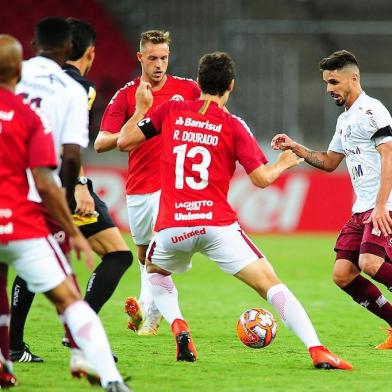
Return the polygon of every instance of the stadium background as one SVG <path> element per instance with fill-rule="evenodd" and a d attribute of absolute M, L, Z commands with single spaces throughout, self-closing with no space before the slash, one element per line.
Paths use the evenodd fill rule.
<path fill-rule="evenodd" d="M 336 107 L 326 93 L 318 69 L 318 60 L 335 50 L 345 48 L 356 53 L 360 65 L 362 85 L 367 93 L 378 98 L 390 109 L 392 105 L 392 69 L 388 58 L 392 48 L 392 2 L 385 0 L 361 1 L 315 0 L 167 0 L 161 3 L 154 0 L 42 0 L 33 3 L 27 0 L 4 1 L 0 0 L 3 32 L 11 33 L 22 41 L 26 58 L 32 55 L 30 44 L 35 23 L 44 16 L 55 15 L 79 17 L 92 23 L 98 32 L 96 62 L 89 76 L 97 85 L 98 95 L 94 122 L 91 126 L 91 140 L 95 138 L 103 110 L 113 93 L 127 81 L 140 74 L 135 54 L 141 31 L 154 28 L 170 30 L 172 38 L 169 72 L 181 76 L 195 78 L 198 58 L 205 52 L 219 50 L 230 52 L 237 64 L 237 85 L 229 104 L 229 110 L 245 119 L 271 160 L 277 156 L 269 149 L 269 141 L 276 131 L 285 130 L 296 139 L 313 148 L 326 149 L 333 131 L 336 119 L 341 109 Z M 233 182 L 231 199 L 243 225 L 252 232 L 337 231 L 349 214 L 353 196 L 344 164 L 336 174 L 328 175 L 304 167 L 291 172 L 267 190 L 254 189 L 240 171 Z M 85 155 L 85 162 L 99 192 L 108 203 L 120 226 L 127 229 L 123 182 L 126 166 L 126 154 L 114 152 L 97 155 L 90 146 Z"/>
<path fill-rule="evenodd" d="M 308 391 L 391 392 L 390 352 L 373 350 L 385 337 L 381 321 L 361 309 L 333 284 L 330 276 L 334 257 L 333 246 L 339 225 L 349 216 L 352 197 L 348 176 L 343 165 L 337 173 L 325 174 L 307 167 L 290 173 L 268 189 L 256 191 L 240 173 L 233 182 L 231 198 L 241 220 L 251 231 L 264 233 L 251 237 L 273 263 L 275 269 L 305 306 L 324 343 L 355 366 L 355 372 L 321 372 L 314 370 L 301 343 L 279 320 L 278 339 L 266 350 L 251 350 L 240 343 L 234 333 L 239 314 L 253 306 L 261 306 L 273 312 L 272 307 L 238 281 L 222 273 L 202 255 L 196 255 L 191 273 L 175 276 L 184 315 L 190 323 L 200 357 L 198 364 L 175 363 L 173 342 L 169 326 L 164 322 L 158 337 L 141 339 L 126 329 L 126 317 L 122 310 L 125 297 L 138 294 L 139 271 L 136 265 L 129 269 L 113 296 L 100 313 L 123 376 L 132 376 L 131 385 L 135 391 L 164 392 L 214 392 L 218 391 L 241 392 L 299 392 Z M 357 56 L 361 65 L 363 86 L 368 93 L 381 99 L 390 110 L 392 105 L 392 76 L 390 62 L 392 23 L 392 2 L 388 0 L 303 1 L 288 0 L 96 0 L 0 0 L 1 31 L 13 34 L 23 42 L 27 58 L 31 56 L 30 43 L 34 24 L 43 16 L 56 15 L 80 17 L 93 23 L 98 32 L 96 63 L 90 76 L 98 86 L 97 109 L 106 105 L 114 91 L 139 73 L 135 53 L 140 32 L 152 28 L 169 29 L 173 37 L 170 73 L 195 78 L 198 57 L 206 51 L 226 50 L 236 59 L 238 73 L 236 90 L 230 101 L 230 110 L 246 119 L 270 158 L 275 159 L 267 145 L 276 130 L 285 129 L 306 144 L 315 148 L 326 148 L 339 112 L 325 92 L 317 67 L 320 58 L 339 48 L 351 49 Z M 25 337 L 33 351 L 46 359 L 44 365 L 14 364 L 21 392 L 81 392 L 92 390 L 84 380 L 72 380 L 68 372 L 68 356 L 60 341 L 63 332 L 48 301 L 39 295 L 29 315 Z M 127 227 L 123 181 L 127 155 L 116 152 L 97 155 L 91 148 L 85 154 L 90 174 L 121 225 Z M 90 274 L 74 257 L 73 264 L 82 288 L 86 287 Z M 317 232 L 317 235 L 265 235 L 265 232 Z M 99 109 L 92 130 L 92 139 L 99 125 Z M 135 248 L 128 234 L 123 234 L 134 253 Z"/>

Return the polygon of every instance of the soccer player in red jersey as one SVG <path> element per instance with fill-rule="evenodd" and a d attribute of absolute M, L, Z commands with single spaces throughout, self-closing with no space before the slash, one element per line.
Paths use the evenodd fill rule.
<path fill-rule="evenodd" d="M 129 298 L 126 303 L 126 310 L 130 317 L 129 328 L 138 331 L 139 335 L 149 335 L 157 333 L 161 316 L 152 302 L 146 273 L 144 265 L 147 247 L 151 240 L 158 207 L 161 184 L 159 170 L 159 163 L 161 151 L 161 141 L 159 136 L 148 141 L 128 154 L 128 175 L 126 183 L 126 189 L 129 223 L 133 239 L 137 247 L 141 270 L 141 290 L 139 299 L 144 312 L 145 318 L 143 326 L 141 326 L 142 318 L 138 311 L 138 304 L 134 298 Z M 101 130 L 95 142 L 95 148 L 97 152 L 102 152 L 115 149 L 121 128 L 133 114 L 135 110 L 135 92 L 141 81 L 149 82 L 154 100 L 153 107 L 170 100 L 175 101 L 194 100 L 200 97 L 200 89 L 193 80 L 176 77 L 166 73 L 168 67 L 170 38 L 168 32 L 152 30 L 141 33 L 140 50 L 137 54 L 142 70 L 141 76 L 128 83 L 115 94 L 105 111 L 101 125 Z"/>
<path fill-rule="evenodd" d="M 216 52 L 202 56 L 199 64 L 198 81 L 202 92 L 200 100 L 193 102 L 167 102 L 158 107 L 144 118 L 152 104 L 153 98 L 148 83 L 141 83 L 136 94 L 137 102 L 135 113 L 122 129 L 118 142 L 119 150 L 131 151 L 146 140 L 152 139 L 158 134 L 162 135 L 161 179 L 162 187 L 159 212 L 155 228 L 157 232 L 148 248 L 147 267 L 154 301 L 164 318 L 170 323 L 177 345 L 177 360 L 196 361 L 197 353 L 192 341 L 189 328 L 179 309 L 178 294 L 172 282 L 171 274 L 185 272 L 191 267 L 191 258 L 194 253 L 199 252 L 209 257 L 224 271 L 233 275 L 254 289 L 276 309 L 286 326 L 294 332 L 307 348 L 316 368 L 351 370 L 352 366 L 329 351 L 321 344 L 310 320 L 302 306 L 290 290 L 278 278 L 269 262 L 242 230 L 237 221 L 236 213 L 231 208 L 227 200 L 230 179 L 233 175 L 237 160 L 242 165 L 255 185 L 264 188 L 271 184 L 286 170 L 297 165 L 302 161 L 291 152 L 281 154 L 274 164 L 266 165 L 267 161 L 251 132 L 243 120 L 222 110 L 234 86 L 234 61 L 225 53 Z"/>
<path fill-rule="evenodd" d="M 9 308 L 6 288 L 7 268 L 10 264 L 27 283 L 31 292 L 43 292 L 55 306 L 63 322 L 68 328 L 73 338 L 86 357 L 90 361 L 101 380 L 103 386 L 109 391 L 129 391 L 116 368 L 105 332 L 97 315 L 82 299 L 69 275 L 71 271 L 66 259 L 52 235 L 50 235 L 43 212 L 39 205 L 27 199 L 29 189 L 26 170 L 31 169 L 38 193 L 49 213 L 60 225 L 69 236 L 72 246 L 79 256 L 81 251 L 86 253 L 88 265 L 92 266 L 93 258 L 91 248 L 72 221 L 63 191 L 58 185 L 53 175 L 53 170 L 57 165 L 56 155 L 52 133 L 41 121 L 40 117 L 13 92 L 21 74 L 22 47 L 16 39 L 7 35 L 0 35 L 0 221 L 0 350 L 0 387 L 8 387 L 16 385 L 9 359 L 8 332 Z"/>

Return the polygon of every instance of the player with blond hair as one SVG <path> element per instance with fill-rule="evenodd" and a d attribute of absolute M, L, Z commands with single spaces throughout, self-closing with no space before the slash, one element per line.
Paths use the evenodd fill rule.
<path fill-rule="evenodd" d="M 126 194 L 129 222 L 131 233 L 137 248 L 141 271 L 141 288 L 139 300 L 141 308 L 136 298 L 131 297 L 127 299 L 125 309 L 130 318 L 128 327 L 133 330 L 138 330 L 138 335 L 153 335 L 157 333 L 161 317 L 152 301 L 145 266 L 146 251 L 153 234 L 153 229 L 157 213 L 161 186 L 159 170 L 159 163 L 161 152 L 161 141 L 159 136 L 151 140 L 129 153 L 128 164 L 128 173 L 126 183 Z M 154 97 L 154 107 L 169 100 L 180 101 L 198 99 L 201 91 L 193 80 L 181 78 L 167 74 L 169 59 L 170 34 L 166 31 L 150 30 L 142 33 L 140 39 L 140 47 L 137 57 L 141 66 L 141 76 L 136 78 L 117 91 L 105 110 L 101 124 L 101 129 L 95 142 L 95 148 L 97 152 L 109 151 L 116 148 L 119 135 L 122 128 L 127 121 L 133 114 L 136 108 L 135 93 L 141 81 L 150 83 L 152 93 Z M 142 312 L 145 318 L 143 323 Z"/>

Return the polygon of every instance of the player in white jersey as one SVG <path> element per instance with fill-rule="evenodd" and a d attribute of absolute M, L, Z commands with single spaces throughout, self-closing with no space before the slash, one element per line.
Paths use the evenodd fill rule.
<path fill-rule="evenodd" d="M 392 291 L 392 221 L 391 217 L 392 203 L 392 119 L 388 111 L 381 102 L 368 96 L 361 88 L 358 64 L 354 55 L 346 50 L 340 50 L 321 60 L 320 69 L 328 92 L 338 106 L 344 106 L 345 110 L 338 118 L 335 133 L 327 151 L 313 151 L 297 143 L 285 134 L 276 134 L 271 143 L 273 148 L 283 150 L 290 149 L 314 167 L 330 172 L 336 169 L 345 157 L 346 162 L 356 196 L 356 200 L 352 209 L 353 215 L 342 229 L 335 245 L 336 259 L 333 274 L 334 282 L 357 302 L 389 324 L 387 340 L 375 348 L 382 349 L 392 349 L 392 306 L 375 285 L 361 274 L 362 271 L 376 281 L 386 286 L 387 290 Z"/>
<path fill-rule="evenodd" d="M 89 143 L 87 94 L 83 87 L 72 78 L 62 71 L 62 66 L 72 47 L 66 46 L 55 51 L 47 49 L 46 32 L 43 32 L 42 36 L 36 37 L 35 45 L 37 50 L 37 56 L 23 62 L 22 77 L 16 88 L 16 93 L 23 96 L 29 102 L 37 107 L 44 114 L 53 130 L 55 145 L 60 162 L 62 158 L 65 163 L 61 170 L 72 171 L 80 167 L 80 147 L 85 148 Z M 67 191 L 67 197 L 73 193 L 78 173 L 64 177 L 63 184 Z M 33 193 L 32 197 L 37 198 Z"/>

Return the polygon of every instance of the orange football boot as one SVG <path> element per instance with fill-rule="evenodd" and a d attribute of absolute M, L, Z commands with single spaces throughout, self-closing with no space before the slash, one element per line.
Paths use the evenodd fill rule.
<path fill-rule="evenodd" d="M 171 328 L 176 340 L 176 357 L 177 361 L 183 361 L 192 362 L 196 361 L 198 355 L 195 347 L 192 340 L 190 331 L 188 326 L 185 320 L 177 319 L 172 323 Z"/>
<path fill-rule="evenodd" d="M 133 331 L 138 331 L 141 326 L 143 322 L 143 312 L 141 307 L 139 303 L 135 297 L 128 297 L 125 302 L 124 310 L 125 312 L 129 317 L 130 318 L 128 322 L 128 329 L 130 329 Z"/>
<path fill-rule="evenodd" d="M 309 348 L 309 352 L 313 362 L 314 366 L 319 369 L 324 369 L 328 370 L 331 369 L 352 370 L 353 368 L 351 364 L 335 355 L 323 346 L 315 346 Z"/>
<path fill-rule="evenodd" d="M 392 328 L 388 327 L 390 328 L 387 328 L 388 334 L 387 338 L 384 342 L 380 344 L 375 347 L 376 349 L 383 350 L 392 349 Z"/>

